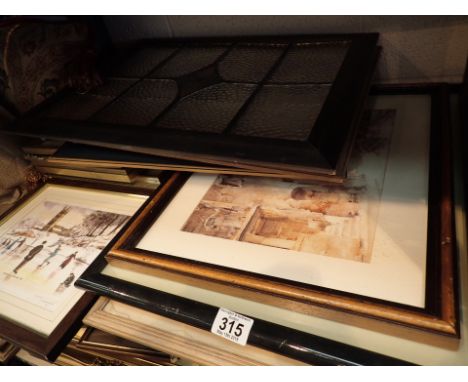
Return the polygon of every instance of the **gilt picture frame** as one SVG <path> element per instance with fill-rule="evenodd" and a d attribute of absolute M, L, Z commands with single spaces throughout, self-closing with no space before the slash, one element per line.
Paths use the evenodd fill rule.
<path fill-rule="evenodd" d="M 25 198 L 21 200 L 0 218 L 0 243 L 1 247 L 0 266 L 0 335 L 8 341 L 43 358 L 54 359 L 79 327 L 81 319 L 95 299 L 94 295 L 75 288 L 74 282 L 108 245 L 149 196 L 124 186 L 111 186 L 97 183 L 50 179 Z"/>
<path fill-rule="evenodd" d="M 317 306 L 334 311 L 339 311 L 456 338 L 459 334 L 456 262 L 454 252 L 455 243 L 451 184 L 450 131 L 447 116 L 447 87 L 437 85 L 410 87 L 392 86 L 378 90 L 376 96 L 396 100 L 399 130 L 393 133 L 389 157 L 385 164 L 385 181 L 379 195 L 379 212 L 374 231 L 372 258 L 367 262 L 358 263 L 336 256 L 326 256 L 322 253 L 315 253 L 312 264 L 325 281 L 299 276 L 311 257 L 296 248 L 287 249 L 255 243 L 246 248 L 239 240 L 211 236 L 201 232 L 187 232 L 187 219 L 199 206 L 215 181 L 205 179 L 201 182 L 176 172 L 148 202 L 142 213 L 133 222 L 107 254 L 107 260 L 118 266 L 129 267 L 200 286 L 306 312 Z M 167 245 L 187 245 L 193 249 L 189 251 L 160 246 L 162 236 L 168 237 Z M 268 270 L 281 257 L 285 260 L 273 271 Z M 333 279 L 332 274 L 341 275 L 345 283 Z M 406 166 L 402 160 L 411 160 L 411 166 Z M 167 224 L 173 222 L 172 236 Z M 293 273 L 287 274 L 288 268 L 293 268 Z M 347 276 L 351 273 L 358 275 L 354 278 Z M 412 131 L 415 136 L 404 135 Z M 256 258 L 262 259 L 254 265 Z M 240 249 L 248 249 L 244 254 Z"/>

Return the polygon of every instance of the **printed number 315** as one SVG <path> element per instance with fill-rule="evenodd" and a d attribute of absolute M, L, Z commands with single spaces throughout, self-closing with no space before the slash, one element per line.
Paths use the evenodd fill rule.
<path fill-rule="evenodd" d="M 223 331 L 228 327 L 229 327 L 229 334 L 231 334 L 234 328 L 236 321 L 232 320 L 233 321 L 229 321 L 228 318 L 224 317 L 222 319 L 222 323 L 223 324 L 219 325 L 219 329 Z M 241 323 L 237 323 L 233 334 L 237 337 L 241 336 L 242 334 L 242 329 L 245 325 Z"/>

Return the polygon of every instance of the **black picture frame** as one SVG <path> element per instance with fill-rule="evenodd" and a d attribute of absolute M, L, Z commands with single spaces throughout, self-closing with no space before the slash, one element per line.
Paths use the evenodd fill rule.
<path fill-rule="evenodd" d="M 139 47 L 175 48 L 175 56 L 180 49 L 196 47 L 211 47 L 226 43 L 229 47 L 221 57 L 229 53 L 231 48 L 244 44 L 268 44 L 272 45 L 287 44 L 285 50 L 272 67 L 257 84 L 258 86 L 236 113 L 227 128 L 219 133 L 184 130 L 176 126 L 172 128 L 159 128 L 157 124 L 158 116 L 150 125 L 140 126 L 127 124 L 105 123 L 93 119 L 93 115 L 119 102 L 121 96 L 126 94 L 147 79 L 153 78 L 158 69 L 165 64 L 165 59 L 150 72 L 134 78 L 135 82 L 125 91 L 85 120 L 72 120 L 68 118 L 47 118 L 47 110 L 63 97 L 59 96 L 20 119 L 4 131 L 8 133 L 29 136 L 38 136 L 142 153 L 247 169 L 268 173 L 274 172 L 311 174 L 333 181 L 342 181 L 346 174 L 346 168 L 379 51 L 377 44 L 378 34 L 338 34 L 336 35 L 282 36 L 178 40 L 156 40 L 143 42 Z M 313 126 L 305 139 L 289 139 L 230 134 L 231 124 L 239 119 L 260 89 L 269 85 L 270 74 L 279 66 L 289 47 L 307 44 L 334 44 L 347 43 L 347 52 L 335 78 L 331 82 L 331 88 Z M 177 99 L 182 99 L 186 93 L 211 85 L 213 81 L 205 78 L 206 71 L 216 71 L 216 61 L 209 66 L 173 79 L 179 87 Z M 173 107 L 174 102 L 165 109 L 164 114 Z M 335 113 L 338 107 L 341 113 Z M 135 54 L 136 47 L 130 54 Z"/>
<path fill-rule="evenodd" d="M 404 366 L 413 365 L 412 363 L 307 333 L 250 316 L 255 321 L 249 335 L 248 344 L 280 354 L 312 365 L 335 366 L 347 365 L 388 366 Z M 210 332 L 219 307 L 203 303 L 106 275 L 102 273 L 107 264 L 103 252 L 88 268 L 75 283 L 75 286 L 80 287 L 93 292 L 100 296 L 105 296 L 110 298 Z M 137 219 L 139 213 L 137 213 L 132 220 Z"/>

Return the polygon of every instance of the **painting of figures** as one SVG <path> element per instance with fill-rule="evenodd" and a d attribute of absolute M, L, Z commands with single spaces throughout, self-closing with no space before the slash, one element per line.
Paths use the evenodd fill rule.
<path fill-rule="evenodd" d="M 0 236 L 0 291 L 33 302 L 42 308 L 52 311 L 62 300 L 67 290 L 73 289 L 73 283 L 91 263 L 129 218 L 129 216 L 45 200 L 35 206 L 26 217 L 10 228 Z"/>

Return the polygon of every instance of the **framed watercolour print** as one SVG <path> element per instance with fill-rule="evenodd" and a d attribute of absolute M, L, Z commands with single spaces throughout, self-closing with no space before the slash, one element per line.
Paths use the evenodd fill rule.
<path fill-rule="evenodd" d="M 131 266 L 231 293 L 244 294 L 250 298 L 286 306 L 297 306 L 303 311 L 315 306 L 342 311 L 450 336 L 458 336 L 458 323 L 452 206 L 447 93 L 444 86 L 421 87 L 386 87 L 371 98 L 373 112 L 358 137 L 348 168 L 348 177 L 343 185 L 335 185 L 242 177 L 174 174 L 148 202 L 141 215 L 133 222 L 107 254 L 107 259 L 120 267 Z"/>
<path fill-rule="evenodd" d="M 94 296 L 74 287 L 74 282 L 108 244 L 144 202 L 148 196 L 124 189 L 120 190 L 71 182 L 51 181 L 43 185 L 29 197 L 4 215 L 0 222 L 0 335 L 9 341 L 42 356 L 53 357 L 56 347 L 60 342 L 69 339 L 67 335 L 92 301 Z"/>

